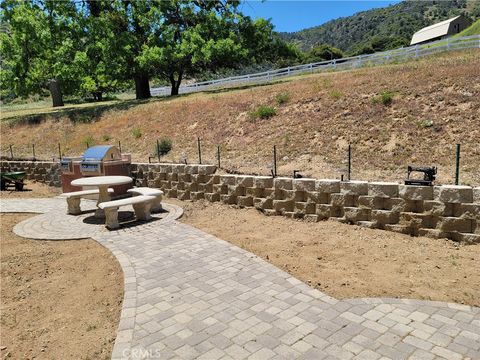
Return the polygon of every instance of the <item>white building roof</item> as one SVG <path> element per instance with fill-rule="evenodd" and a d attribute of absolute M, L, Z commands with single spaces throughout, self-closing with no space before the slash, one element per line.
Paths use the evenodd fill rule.
<path fill-rule="evenodd" d="M 451 22 L 459 18 L 461 16 L 456 16 L 456 17 L 437 23 L 427 27 L 423 28 L 415 33 L 412 38 L 410 46 L 412 45 L 426 41 L 437 37 L 444 36 L 448 34 L 449 27 Z"/>

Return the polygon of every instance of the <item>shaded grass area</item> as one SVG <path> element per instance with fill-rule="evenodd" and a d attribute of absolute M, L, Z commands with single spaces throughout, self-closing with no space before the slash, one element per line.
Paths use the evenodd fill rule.
<path fill-rule="evenodd" d="M 71 121 L 77 123 L 85 123 L 92 122 L 100 118 L 105 112 L 113 110 L 116 111 L 126 110 L 139 105 L 154 101 L 163 100 L 160 98 L 154 98 L 145 100 L 116 100 L 99 103 L 95 102 L 76 105 L 70 105 L 60 108 L 42 108 L 38 109 L 34 107 L 29 109 L 24 109 L 20 111 L 6 111 L 2 108 L 2 123 L 10 126 L 17 125 L 31 125 L 38 124 L 47 119 L 51 119 L 56 120 L 62 118 L 67 118 Z"/>
<path fill-rule="evenodd" d="M 181 98 L 193 96 L 196 94 L 211 94 L 213 95 L 232 91 L 249 89 L 258 87 L 269 86 L 273 84 L 294 80 L 292 79 L 283 79 L 281 80 L 250 84 L 246 84 L 222 88 L 216 88 L 196 93 L 180 94 L 180 95 L 165 97 L 152 97 L 148 99 L 140 100 L 135 99 L 117 100 L 76 104 L 69 104 L 63 107 L 55 108 L 48 106 L 49 102 L 43 100 L 35 103 L 30 103 L 18 105 L 3 105 L 0 118 L 3 125 L 11 126 L 18 125 L 32 125 L 39 124 L 47 119 L 58 120 L 62 118 L 67 118 L 74 123 L 89 123 L 100 119 L 105 112 L 127 110 L 144 104 L 171 100 L 177 98 Z"/>

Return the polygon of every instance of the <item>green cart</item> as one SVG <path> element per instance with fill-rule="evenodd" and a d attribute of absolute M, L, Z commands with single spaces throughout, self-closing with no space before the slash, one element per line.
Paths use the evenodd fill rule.
<path fill-rule="evenodd" d="M 1 189 L 2 190 L 6 190 L 7 186 L 14 186 L 15 190 L 19 191 L 23 190 L 24 184 L 24 180 L 26 176 L 26 172 L 3 172 L 5 173 L 0 173 Z"/>

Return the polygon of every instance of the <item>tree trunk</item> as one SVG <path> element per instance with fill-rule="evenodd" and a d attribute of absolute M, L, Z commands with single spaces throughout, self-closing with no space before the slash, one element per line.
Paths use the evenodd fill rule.
<path fill-rule="evenodd" d="M 136 94 L 136 99 L 146 99 L 151 97 L 149 82 L 149 78 L 148 75 L 144 74 L 137 74 L 134 78 L 135 82 Z"/>
<path fill-rule="evenodd" d="M 100 101 L 104 100 L 103 99 L 103 93 L 100 91 L 96 91 L 92 93 L 92 95 L 94 99 L 95 102 Z"/>
<path fill-rule="evenodd" d="M 52 98 L 53 106 L 54 107 L 64 106 L 63 97 L 63 93 L 62 95 L 60 84 L 58 80 L 54 79 L 53 79 L 49 81 L 48 86 Z"/>
<path fill-rule="evenodd" d="M 169 78 L 171 83 L 171 96 L 178 95 L 179 93 L 179 89 L 182 79 L 182 73 L 179 73 L 178 80 L 176 80 L 174 74 L 170 74 Z"/>

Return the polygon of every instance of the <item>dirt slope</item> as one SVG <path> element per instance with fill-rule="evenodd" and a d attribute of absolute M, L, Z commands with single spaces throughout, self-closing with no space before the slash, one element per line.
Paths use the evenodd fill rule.
<path fill-rule="evenodd" d="M 123 149 L 133 154 L 134 161 L 146 161 L 153 152 L 155 139 L 166 136 L 173 140 L 175 150 L 163 159 L 177 161 L 185 154 L 189 162 L 196 162 L 197 135 L 203 140 L 203 161 L 215 163 L 216 145 L 221 144 L 223 166 L 232 170 L 265 174 L 270 172 L 272 147 L 275 143 L 279 149 L 279 174 L 290 175 L 293 170 L 301 170 L 304 175 L 339 178 L 345 170 L 348 142 L 353 146 L 353 178 L 402 181 L 405 176 L 406 166 L 410 164 L 439 166 L 439 182 L 444 183 L 453 182 L 455 163 L 455 143 L 462 143 L 461 182 L 480 185 L 480 50 L 445 54 L 407 63 L 338 73 L 320 74 L 298 77 L 287 82 L 243 89 L 190 95 L 171 99 L 159 99 L 120 111 L 105 112 L 93 123 L 75 124 L 66 119 L 46 121 L 38 125 L 2 127 L 2 154 L 10 143 L 17 143 L 17 152 L 29 153 L 31 143 L 35 141 L 37 154 L 50 158 L 57 153 L 56 143 L 61 142 L 68 155 L 83 153 L 85 139 L 91 137 L 98 143 L 115 143 L 121 139 Z M 249 114 L 261 105 L 271 105 L 277 107 L 277 115 L 269 119 L 253 121 Z M 386 106 L 377 99 L 382 92 L 393 93 L 393 102 Z M 288 92 L 289 100 L 280 106 L 276 101 L 276 95 Z"/>
<path fill-rule="evenodd" d="M 430 239 L 423 237 L 411 237 L 407 235 L 343 224 L 333 221 L 323 221 L 316 224 L 277 217 L 268 217 L 254 209 L 240 209 L 217 203 L 209 203 L 204 201 L 186 202 L 168 199 L 183 207 L 185 211 L 181 221 L 215 235 L 259 256 L 310 285 L 336 298 L 380 297 L 409 298 L 454 302 L 476 306 L 480 306 L 480 245 L 462 245 L 446 239 Z"/>

